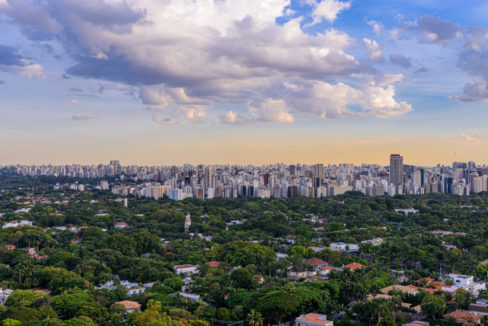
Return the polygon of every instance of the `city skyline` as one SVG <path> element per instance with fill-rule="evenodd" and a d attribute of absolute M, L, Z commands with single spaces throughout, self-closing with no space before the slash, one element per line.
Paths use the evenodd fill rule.
<path fill-rule="evenodd" d="M 260 164 L 276 162 L 378 163 L 387 165 L 388 154 L 399 152 L 414 164 L 431 165 L 462 161 L 488 162 L 488 152 L 482 150 L 488 138 L 486 130 L 488 91 L 488 4 L 481 0 L 464 3 L 455 0 L 371 1 L 344 0 L 190 1 L 107 0 L 91 2 L 50 0 L 42 2 L 22 0 L 0 0 L 0 139 L 0 164 L 83 163 L 105 162 L 115 157 L 134 164 L 170 164 L 199 163 Z"/>
<path fill-rule="evenodd" d="M 115 194 L 123 196 L 149 197 L 159 199 L 166 196 L 173 200 L 182 200 L 186 198 L 211 199 L 216 198 L 257 197 L 265 198 L 323 197 L 340 195 L 350 191 L 357 191 L 369 196 L 374 196 L 439 193 L 466 195 L 488 191 L 488 167 L 474 162 L 454 162 L 449 166 L 424 167 L 404 164 L 401 154 L 390 154 L 390 167 L 373 164 L 357 166 L 352 164 L 328 165 L 317 163 L 312 165 L 300 164 L 277 164 L 260 166 L 216 165 L 151 166 L 124 165 L 118 160 L 111 160 L 108 164 L 59 166 L 47 165 L 38 166 L 26 165 L 17 165 L 3 169 L 6 174 L 13 173 L 24 176 L 42 176 L 84 178 L 101 180 L 96 188 L 103 190 L 110 190 Z M 63 188 L 81 191 L 85 191 L 85 184 L 79 181 L 69 184 L 56 183 L 55 190 Z"/>

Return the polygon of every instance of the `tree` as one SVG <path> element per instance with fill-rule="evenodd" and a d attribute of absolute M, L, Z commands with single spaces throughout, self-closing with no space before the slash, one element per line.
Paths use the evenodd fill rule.
<path fill-rule="evenodd" d="M 222 320 L 228 321 L 231 320 L 231 315 L 229 309 L 224 307 L 221 307 L 217 309 L 217 311 L 216 318 Z"/>
<path fill-rule="evenodd" d="M 5 303 L 6 306 L 16 306 L 31 307 L 38 300 L 46 296 L 39 291 L 31 290 L 22 290 L 18 289 L 13 292 L 10 295 L 7 299 Z"/>
<path fill-rule="evenodd" d="M 428 296 L 423 299 L 421 303 L 421 307 L 422 311 L 430 315 L 433 319 L 440 317 L 446 311 L 447 307 L 446 300 L 442 297 L 432 296 Z"/>
<path fill-rule="evenodd" d="M 267 318 L 280 324 L 283 318 L 285 318 L 291 315 L 296 312 L 299 305 L 299 301 L 295 297 L 296 288 L 292 283 L 291 285 L 278 290 L 272 290 L 259 300 L 256 308 L 260 313 L 265 313 Z"/>
<path fill-rule="evenodd" d="M 165 314 L 161 314 L 161 303 L 153 300 L 149 300 L 147 304 L 147 309 L 143 312 L 136 312 L 134 319 L 134 324 L 138 326 L 173 326 L 172 319 Z"/>
<path fill-rule="evenodd" d="M 250 289 L 253 288 L 253 278 L 250 272 L 245 268 L 240 268 L 233 271 L 230 276 L 231 278 L 233 287 L 236 288 Z"/>
<path fill-rule="evenodd" d="M 251 309 L 247 317 L 247 320 L 250 326 L 263 326 L 264 320 L 261 313 L 255 310 L 256 309 Z"/>
<path fill-rule="evenodd" d="M 469 292 L 463 289 L 457 289 L 455 295 L 455 300 L 459 307 L 459 308 L 466 309 L 468 308 L 469 304 L 471 301 Z"/>

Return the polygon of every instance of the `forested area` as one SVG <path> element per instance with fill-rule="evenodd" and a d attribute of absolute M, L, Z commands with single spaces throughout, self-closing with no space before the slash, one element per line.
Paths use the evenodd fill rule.
<path fill-rule="evenodd" d="M 0 307 L 2 325 L 194 325 L 224 324 L 239 320 L 254 326 L 266 323 L 275 324 L 291 320 L 303 313 L 318 312 L 334 318 L 335 325 L 396 325 L 411 321 L 416 312 L 402 304 L 420 305 L 427 320 L 440 319 L 445 312 L 466 308 L 471 302 L 488 297 L 488 293 L 481 292 L 478 298 L 465 291 L 453 293 L 421 291 L 416 296 L 398 292 L 391 293 L 391 298 L 367 300 L 367 296 L 378 294 L 382 288 L 395 284 L 407 284 L 426 278 L 438 279 L 449 273 L 472 275 L 479 281 L 487 280 L 488 236 L 488 193 L 482 193 L 466 197 L 438 194 L 385 197 L 368 197 L 356 192 L 349 192 L 344 195 L 319 199 L 310 198 L 270 199 L 248 198 L 176 201 L 129 198 L 127 207 L 110 192 L 93 189 L 82 192 L 52 189 L 53 180 L 4 176 L 1 181 L 0 204 L 1 221 L 5 226 L 0 231 L 0 283 L 3 289 L 14 290 Z M 314 270 L 305 260 L 313 257 L 321 259 L 334 269 L 325 276 L 292 276 L 293 272 Z M 338 242 L 360 245 L 358 252 L 350 253 L 330 250 L 330 244 Z M 129 295 L 121 280 L 150 285 L 141 293 Z M 175 273 L 175 266 L 186 265 L 198 266 L 198 271 L 191 276 Z M 116 301 L 130 300 L 140 304 L 140 309 L 130 313 Z M 6 227 L 5 223 L 22 220 L 33 221 L 32 226 Z M 407 215 L 395 212 L 395 208 L 415 208 L 417 213 Z M 354 262 L 366 267 L 352 270 L 343 266 Z M 188 213 L 192 219 L 188 233 L 183 230 Z M 384 240 L 378 245 L 361 242 L 377 238 Z M 115 281 L 112 289 L 98 288 L 109 281 Z M 195 300 L 180 294 L 190 293 L 199 297 Z M 122 228 L 113 227 L 121 221 L 127 224 Z M 208 262 L 219 262 L 218 267 L 211 267 Z M 435 234 L 435 230 L 444 230 L 446 235 Z M 28 211 L 15 211 L 29 207 Z"/>

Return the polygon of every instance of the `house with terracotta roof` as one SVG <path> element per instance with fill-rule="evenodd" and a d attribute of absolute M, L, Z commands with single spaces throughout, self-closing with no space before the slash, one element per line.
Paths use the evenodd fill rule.
<path fill-rule="evenodd" d="M 473 323 L 477 324 L 481 324 L 481 317 L 471 312 L 465 311 L 453 311 L 453 312 L 445 314 L 444 317 L 446 320 L 453 319 L 458 323 L 462 323 L 463 324 L 468 323 L 472 324 Z"/>
<path fill-rule="evenodd" d="M 405 286 L 401 285 L 394 285 L 383 288 L 379 291 L 384 294 L 388 294 L 392 291 L 397 291 L 401 292 L 405 294 L 409 294 L 414 295 L 418 294 L 418 291 L 416 287 Z"/>
<path fill-rule="evenodd" d="M 119 301 L 114 303 L 114 305 L 117 304 L 122 305 L 128 313 L 132 313 L 140 310 L 141 306 L 142 305 L 135 301 L 126 300 L 122 300 L 124 301 Z"/>
<path fill-rule="evenodd" d="M 421 321 L 412 321 L 412 322 L 401 325 L 403 326 L 429 326 L 429 322 Z"/>
<path fill-rule="evenodd" d="M 11 244 L 7 244 L 3 246 L 6 248 L 6 249 L 11 251 L 15 249 L 16 247 L 16 246 Z"/>
<path fill-rule="evenodd" d="M 333 321 L 328 321 L 326 315 L 313 313 L 308 313 L 310 314 L 305 314 L 298 317 L 295 321 L 295 325 L 298 326 L 333 326 Z"/>
<path fill-rule="evenodd" d="M 221 263 L 217 261 L 209 261 L 208 263 L 208 267 L 211 268 L 217 268 L 219 267 Z"/>
<path fill-rule="evenodd" d="M 428 293 L 432 295 L 436 292 L 439 291 L 435 288 L 418 287 L 416 286 L 411 284 L 406 286 L 409 287 L 413 289 L 420 290 L 421 290 Z"/>
<path fill-rule="evenodd" d="M 325 266 L 321 268 L 319 274 L 323 276 L 327 276 L 331 271 L 335 269 L 333 266 Z"/>
<path fill-rule="evenodd" d="M 431 283 L 435 281 L 435 279 L 430 277 L 425 277 L 427 278 L 422 278 L 415 281 L 415 283 L 422 284 L 430 285 Z"/>
<path fill-rule="evenodd" d="M 359 263 L 353 262 L 355 263 L 346 264 L 348 265 L 343 266 L 343 268 L 347 268 L 351 270 L 361 269 L 362 268 L 367 267 Z"/>
<path fill-rule="evenodd" d="M 114 224 L 114 228 L 121 229 L 127 228 L 128 226 L 129 225 L 125 222 L 117 222 Z"/>
<path fill-rule="evenodd" d="M 326 261 L 315 257 L 312 257 L 312 258 L 304 260 L 303 263 L 303 264 L 308 265 L 312 265 L 316 270 L 329 265 L 328 264 Z"/>

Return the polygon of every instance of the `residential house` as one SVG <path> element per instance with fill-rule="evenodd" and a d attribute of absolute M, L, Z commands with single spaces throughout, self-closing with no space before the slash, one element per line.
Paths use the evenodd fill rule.
<path fill-rule="evenodd" d="M 208 267 L 211 268 L 218 268 L 221 264 L 220 262 L 216 261 L 209 261 L 208 263 Z"/>
<path fill-rule="evenodd" d="M 361 241 L 361 243 L 369 243 L 373 245 L 373 246 L 377 246 L 382 244 L 385 241 L 382 238 L 378 237 L 379 238 L 375 238 L 368 240 Z"/>
<path fill-rule="evenodd" d="M 142 305 L 135 301 L 126 300 L 122 300 L 124 301 L 119 301 L 114 303 L 114 305 L 117 304 L 122 305 L 128 313 L 132 313 L 138 311 L 140 311 L 141 306 Z"/>
<path fill-rule="evenodd" d="M 319 274 L 323 276 L 327 276 L 331 271 L 335 269 L 333 266 L 325 266 L 323 267 L 322 267 L 319 273 Z"/>
<path fill-rule="evenodd" d="M 362 268 L 363 268 L 367 267 L 359 263 L 354 262 L 349 264 L 348 264 L 344 266 L 343 267 L 343 268 L 347 268 L 351 270 L 361 269 Z"/>
<path fill-rule="evenodd" d="M 125 222 L 117 222 L 114 224 L 114 228 L 119 229 L 123 229 L 128 227 L 128 224 Z"/>
<path fill-rule="evenodd" d="M 475 282 L 473 276 L 468 275 L 456 274 L 452 273 L 447 276 L 453 280 L 454 284 L 452 287 L 442 286 L 442 291 L 450 292 L 454 292 L 460 288 L 464 289 L 469 292 L 475 296 L 478 296 L 480 292 L 486 290 L 486 283 L 482 282 Z"/>
<path fill-rule="evenodd" d="M 398 213 L 402 213 L 408 216 L 410 214 L 414 214 L 419 212 L 419 211 L 413 208 L 408 208 L 406 209 L 395 209 L 395 212 Z"/>
<path fill-rule="evenodd" d="M 298 326 L 333 326 L 333 321 L 328 321 L 326 315 L 313 313 L 308 313 L 310 314 L 306 314 L 302 315 L 295 319 L 295 325 Z"/>
<path fill-rule="evenodd" d="M 175 273 L 179 275 L 180 274 L 186 275 L 187 276 L 192 275 L 198 273 L 198 266 L 194 266 L 190 264 L 182 264 L 184 265 L 180 265 L 174 266 Z"/>
<path fill-rule="evenodd" d="M 11 251 L 16 249 L 16 246 L 11 244 L 7 244 L 3 246 L 8 250 Z"/>
<path fill-rule="evenodd" d="M 383 288 L 379 291 L 384 294 L 388 294 L 392 291 L 397 291 L 401 292 L 405 294 L 416 295 L 418 294 L 418 290 L 414 287 L 399 285 L 394 285 Z"/>
<path fill-rule="evenodd" d="M 429 322 L 421 321 L 412 321 L 412 322 L 401 325 L 403 326 L 429 326 Z"/>
<path fill-rule="evenodd" d="M 6 289 L 0 288 L 0 304 L 4 305 L 7 299 L 13 291 L 14 290 L 8 289 Z"/>
<path fill-rule="evenodd" d="M 453 319 L 458 323 L 465 324 L 469 323 L 470 324 L 474 323 L 477 324 L 481 324 L 481 317 L 471 312 L 465 311 L 453 311 L 453 312 L 445 314 L 444 317 L 446 320 Z"/>
<path fill-rule="evenodd" d="M 351 253 L 358 252 L 359 250 L 359 245 L 355 244 L 342 242 L 337 242 L 339 243 L 331 243 L 329 247 L 330 249 L 334 251 L 338 251 L 342 252 Z"/>
<path fill-rule="evenodd" d="M 303 263 L 305 265 L 312 265 L 315 270 L 317 270 L 323 267 L 328 266 L 328 263 L 325 261 L 321 259 L 314 257 L 312 257 L 312 258 L 304 260 Z"/>

